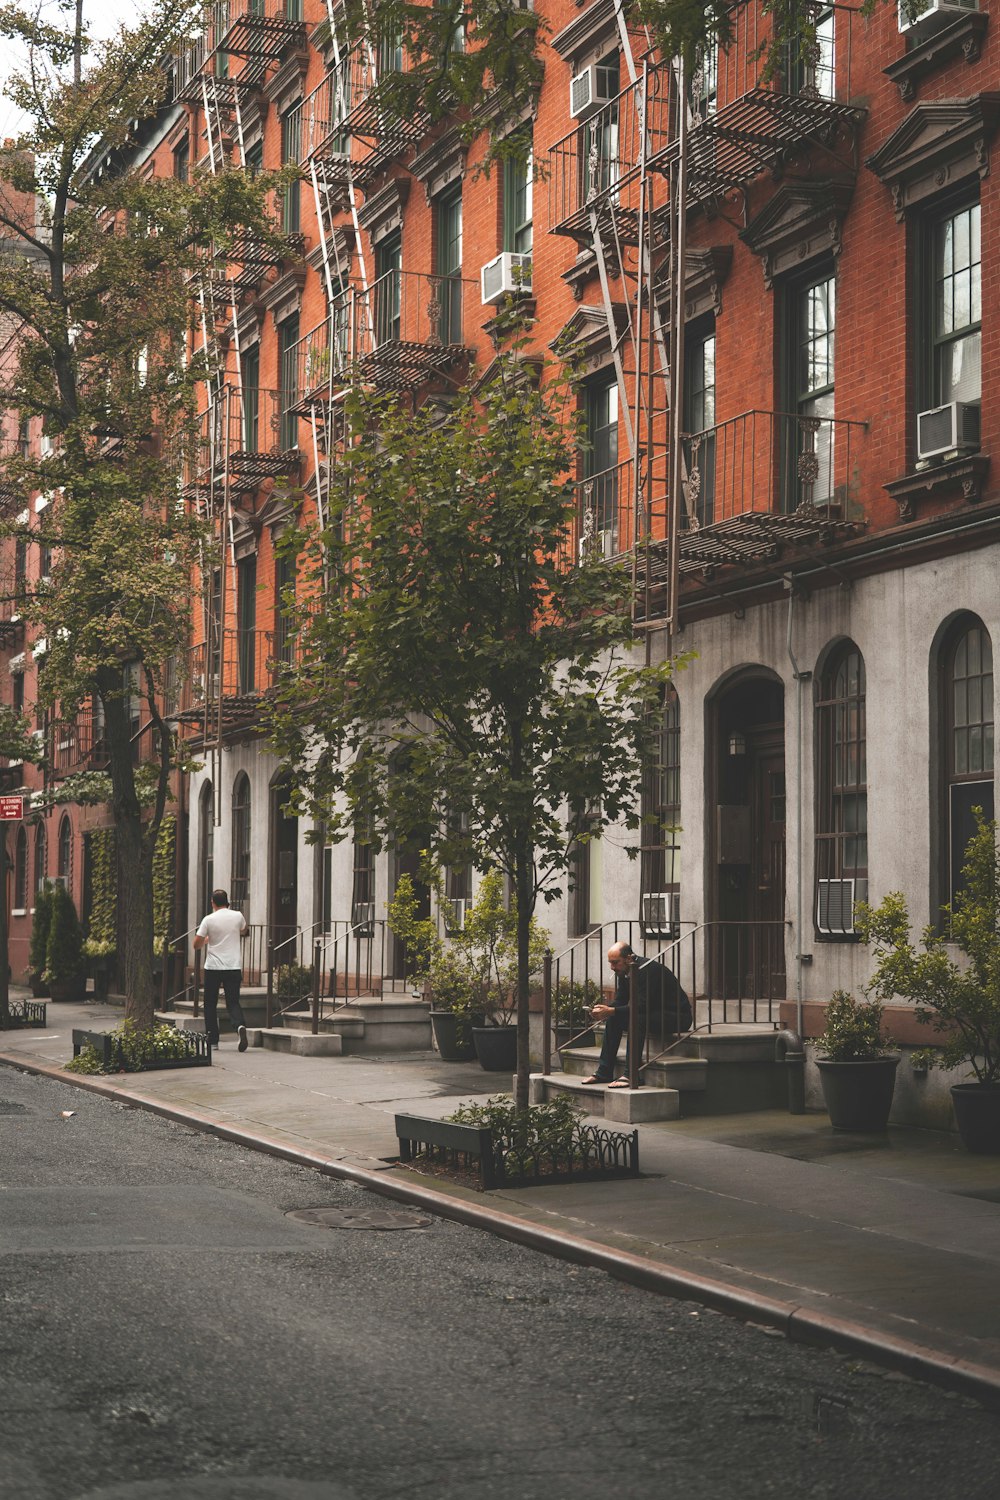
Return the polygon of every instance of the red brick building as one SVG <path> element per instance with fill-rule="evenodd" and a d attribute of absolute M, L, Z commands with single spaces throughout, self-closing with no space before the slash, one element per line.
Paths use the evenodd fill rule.
<path fill-rule="evenodd" d="M 408 65 L 404 49 L 348 35 L 341 14 L 318 0 L 230 0 L 176 65 L 175 108 L 156 155 L 159 171 L 301 168 L 279 205 L 287 240 L 281 255 L 248 244 L 242 263 L 205 282 L 195 343 L 215 346 L 221 372 L 183 483 L 217 526 L 178 716 L 205 756 L 191 786 L 186 928 L 194 924 L 214 883 L 226 885 L 260 935 L 302 952 L 319 936 L 334 967 L 350 926 L 378 927 L 404 860 L 372 857 L 365 844 L 313 848 L 283 809 L 286 775 L 262 742 L 258 706 L 289 648 L 276 543 L 283 529 L 322 509 L 337 477 L 338 395 L 358 375 L 420 403 L 490 359 L 489 321 L 505 291 L 528 298 L 539 350 L 573 347 L 585 362 L 583 401 L 591 442 L 580 458 L 576 545 L 637 557 L 635 610 L 654 660 L 675 649 L 696 654 L 665 705 L 660 764 L 636 770 L 652 831 L 635 863 L 612 832 L 580 853 L 573 892 L 544 915 L 557 952 L 590 933 L 597 964 L 606 922 L 630 920 L 651 949 L 679 938 L 678 961 L 699 994 L 815 1030 L 814 1004 L 865 982 L 870 961 L 853 934 L 853 900 L 904 889 L 919 924 L 955 891 L 973 805 L 993 811 L 993 641 L 999 629 L 1000 494 L 989 458 L 997 439 L 1000 339 L 991 319 L 1000 233 L 993 155 L 1000 112 L 992 5 L 930 3 L 912 25 L 887 3 L 866 19 L 855 5 L 815 5 L 816 44 L 760 80 L 759 50 L 769 34 L 757 0 L 735 6 L 733 45 L 703 57 L 680 111 L 671 66 L 611 1 L 542 0 L 544 79 L 533 107 L 510 126 L 531 134 L 533 171 L 511 165 L 479 175 L 491 110 L 484 97 L 481 135 L 467 147 L 451 122 L 390 121 L 371 105 L 374 78 Z M 391 945 L 366 937 L 376 968 L 391 968 Z"/>

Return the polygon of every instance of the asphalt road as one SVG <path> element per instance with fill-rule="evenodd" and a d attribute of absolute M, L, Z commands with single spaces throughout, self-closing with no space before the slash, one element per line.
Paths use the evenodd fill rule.
<path fill-rule="evenodd" d="M 421 1217 L 356 1188 L 61 1084 L 0 1069 L 0 1500 L 525 1500 L 637 1500 L 642 1497 L 892 1500 L 994 1500 L 1000 1447 L 1000 1418 L 963 1399 L 672 1300 L 660 1299 L 452 1223 Z M 338 1212 L 339 1228 L 302 1222 L 288 1215 L 315 1207 Z M 373 1215 L 406 1225 L 393 1230 L 364 1227 Z"/>

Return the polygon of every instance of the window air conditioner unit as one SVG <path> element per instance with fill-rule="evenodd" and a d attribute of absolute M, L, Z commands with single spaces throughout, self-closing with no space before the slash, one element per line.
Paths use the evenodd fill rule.
<path fill-rule="evenodd" d="M 917 458 L 923 460 L 953 452 L 966 452 L 978 449 L 980 441 L 980 410 L 978 405 L 961 402 L 954 402 L 919 413 L 917 419 Z"/>
<path fill-rule="evenodd" d="M 613 92 L 613 70 L 597 64 L 592 64 L 570 78 L 570 117 L 579 120 L 585 119 L 612 101 L 615 96 Z"/>
<path fill-rule="evenodd" d="M 840 878 L 836 879 L 820 879 L 817 883 L 817 901 L 816 924 L 817 930 L 821 935 L 834 936 L 855 935 L 854 903 L 867 899 L 867 881 L 863 879 Z"/>
<path fill-rule="evenodd" d="M 579 540 L 578 555 L 581 562 L 588 556 L 609 559 L 615 555 L 615 532 L 609 528 L 592 532 L 586 535 L 581 536 Z"/>
<path fill-rule="evenodd" d="M 677 937 L 679 930 L 680 892 L 644 893 L 641 903 L 641 924 L 645 933 L 665 937 Z"/>
<path fill-rule="evenodd" d="M 898 0 L 898 25 L 900 33 L 918 29 L 934 30 L 956 18 L 962 13 L 979 9 L 978 0 L 917 0 L 914 8 L 916 13 L 912 15 L 908 12 L 906 0 Z"/>
<path fill-rule="evenodd" d="M 371 935 L 373 930 L 375 917 L 375 908 L 374 903 L 355 903 L 352 912 L 352 925 L 355 937 L 366 937 Z"/>
<path fill-rule="evenodd" d="M 447 932 L 452 933 L 464 930 L 468 902 L 467 898 L 448 898 L 445 910 L 445 923 Z"/>
<path fill-rule="evenodd" d="M 504 251 L 481 267 L 481 281 L 482 303 L 486 305 L 499 303 L 505 295 L 531 294 L 531 254 Z"/>

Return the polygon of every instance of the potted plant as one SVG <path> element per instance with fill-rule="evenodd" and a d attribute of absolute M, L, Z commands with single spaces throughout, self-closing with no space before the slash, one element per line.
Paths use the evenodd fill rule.
<path fill-rule="evenodd" d="M 275 977 L 275 997 L 280 1011 L 301 1009 L 307 1005 L 311 998 L 313 990 L 313 971 L 311 967 L 295 963 L 288 963 L 278 967 Z"/>
<path fill-rule="evenodd" d="M 889 1054 L 891 1039 L 882 1031 L 883 1007 L 879 1000 L 857 1001 L 852 994 L 838 989 L 827 1005 L 825 1030 L 817 1040 L 817 1046 L 824 1055 L 817 1060 L 825 1102 L 834 1130 L 885 1131 L 891 1107 L 899 1056 Z"/>
<path fill-rule="evenodd" d="M 899 892 L 888 894 L 877 908 L 861 905 L 858 910 L 859 932 L 874 949 L 875 963 L 871 989 L 884 1000 L 897 995 L 915 1001 L 917 1021 L 932 1028 L 942 1039 L 935 1060 L 948 1069 L 966 1064 L 974 1077 L 952 1084 L 951 1093 L 959 1133 L 968 1151 L 981 1154 L 1000 1154 L 1000 857 L 997 850 L 997 825 L 976 808 L 976 831 L 967 846 L 962 887 L 953 904 L 942 906 L 943 921 L 940 927 L 927 926 L 922 933 L 920 952 L 911 940 L 911 923 L 905 898 Z M 950 948 L 961 954 L 961 962 L 953 958 Z"/>
<path fill-rule="evenodd" d="M 593 980 L 577 981 L 568 979 L 559 979 L 553 994 L 552 1003 L 556 1044 L 557 1049 L 562 1049 L 572 1043 L 582 1048 L 594 1045 L 594 1035 L 590 1020 L 591 1009 L 596 1004 L 602 1003 L 604 998 L 600 985 Z"/>
<path fill-rule="evenodd" d="M 434 1040 L 443 1061 L 469 1061 L 477 1057 L 471 1027 L 483 1024 L 484 1017 L 475 1011 L 475 996 L 472 982 L 460 955 L 455 949 L 442 946 L 429 963 L 427 971 L 427 989 L 432 1001 L 430 1017 Z"/>
<path fill-rule="evenodd" d="M 79 1001 L 84 998 L 86 981 L 82 931 L 74 903 L 63 885 L 56 885 L 51 892 L 51 916 L 43 977 L 48 984 L 51 998 L 56 1001 Z"/>
<path fill-rule="evenodd" d="M 29 961 L 28 978 L 35 999 L 49 995 L 48 986 L 43 976 L 46 965 L 46 957 L 51 919 L 51 888 L 46 881 L 36 892 L 32 928 L 29 947 Z"/>

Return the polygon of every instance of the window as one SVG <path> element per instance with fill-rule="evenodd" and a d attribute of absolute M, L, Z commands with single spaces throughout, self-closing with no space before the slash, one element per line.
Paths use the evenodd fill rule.
<path fill-rule="evenodd" d="M 688 437 L 685 442 L 684 454 L 688 475 L 687 495 L 690 521 L 692 514 L 701 526 L 711 524 L 714 519 L 715 462 L 716 454 L 715 413 L 715 333 L 713 320 L 711 326 L 689 331 L 685 341 L 684 426 Z"/>
<path fill-rule="evenodd" d="M 703 121 L 715 116 L 718 100 L 718 42 L 713 42 L 700 49 L 690 83 L 690 98 L 692 111 L 696 119 Z"/>
<path fill-rule="evenodd" d="M 72 826 L 68 816 L 64 816 L 60 822 L 58 840 L 58 877 L 65 887 L 66 891 L 72 894 L 73 884 L 73 843 Z"/>
<path fill-rule="evenodd" d="M 215 826 L 213 785 L 207 782 L 201 789 L 199 804 L 199 880 L 198 885 L 199 911 L 203 913 L 208 912 L 211 906 L 211 893 L 215 887 L 214 872 L 214 830 Z"/>
<path fill-rule="evenodd" d="M 930 405 L 940 405 L 954 401 L 979 403 L 981 395 L 981 290 L 980 207 L 977 203 L 949 213 L 932 224 L 932 279 L 931 298 L 932 316 Z"/>
<path fill-rule="evenodd" d="M 25 679 L 23 671 L 13 672 L 11 677 L 12 685 L 12 705 L 15 712 L 19 713 L 23 712 L 25 703 Z"/>
<path fill-rule="evenodd" d="M 942 724 L 944 741 L 942 759 L 945 797 L 943 811 L 946 821 L 941 840 L 943 859 L 942 900 L 951 903 L 962 888 L 962 870 L 968 841 L 975 831 L 974 807 L 980 807 L 989 820 L 994 816 L 994 692 L 991 636 L 977 617 L 963 614 L 955 623 L 944 640 L 941 656 Z"/>
<path fill-rule="evenodd" d="M 376 345 L 380 346 L 387 342 L 396 342 L 400 339 L 401 247 L 401 234 L 396 231 L 387 236 L 377 244 L 375 252 L 376 285 L 374 289 L 375 335 Z"/>
<path fill-rule="evenodd" d="M 14 566 L 14 579 L 15 605 L 23 603 L 26 586 L 27 568 L 27 540 L 20 536 L 15 543 Z"/>
<path fill-rule="evenodd" d="M 44 888 L 47 878 L 47 840 L 45 826 L 40 821 L 35 828 L 34 849 L 35 889 L 40 890 Z"/>
<path fill-rule="evenodd" d="M 466 851 L 469 832 L 469 821 L 467 813 L 456 807 L 449 807 L 447 815 L 447 831 L 449 839 L 455 841 L 455 848 L 445 869 L 445 894 L 447 909 L 444 915 L 449 928 L 459 929 L 464 925 L 465 915 L 471 896 L 471 865 L 460 855 Z"/>
<path fill-rule="evenodd" d="M 826 936 L 854 936 L 853 903 L 866 898 L 868 865 L 867 828 L 865 669 L 863 657 L 850 641 L 835 650 L 819 678 L 816 710 L 817 778 L 817 927 Z"/>
<path fill-rule="evenodd" d="M 237 603 L 239 690 L 242 695 L 255 692 L 256 626 L 257 562 L 256 554 L 251 554 L 237 561 Z"/>
<path fill-rule="evenodd" d="M 570 905 L 570 937 L 582 936 L 600 925 L 601 841 L 596 832 L 597 820 L 586 814 L 581 822 L 580 835 L 574 842 L 570 852 L 569 883 Z"/>
<path fill-rule="evenodd" d="M 374 918 L 374 886 L 375 874 L 374 853 L 370 822 L 366 819 L 359 819 L 354 823 L 353 840 L 353 865 L 351 915 L 351 925 L 369 924 Z"/>
<path fill-rule="evenodd" d="M 670 908 L 673 904 L 668 900 L 661 904 L 655 898 L 678 893 L 680 883 L 680 704 L 674 688 L 667 687 L 643 771 L 642 796 L 641 872 L 643 922 L 652 932 L 672 931 L 675 925 Z"/>
<path fill-rule="evenodd" d="M 278 329 L 280 430 L 279 443 L 282 451 L 290 451 L 298 446 L 298 418 L 291 409 L 296 403 L 298 392 L 298 363 L 299 315 L 295 313 L 280 323 Z"/>
<path fill-rule="evenodd" d="M 525 158 L 513 157 L 505 159 L 503 167 L 503 242 L 502 247 L 504 251 L 526 254 L 532 251 L 533 233 L 532 217 L 533 209 L 533 160 L 530 147 Z"/>
<path fill-rule="evenodd" d="M 241 438 L 244 449 L 250 453 L 259 451 L 259 421 L 260 399 L 259 393 L 260 373 L 260 353 L 259 344 L 250 345 L 243 353 L 241 360 L 242 410 L 242 427 Z"/>
<path fill-rule="evenodd" d="M 462 334 L 462 205 L 461 188 L 441 196 L 436 203 L 436 272 L 440 279 L 438 292 L 441 308 L 439 333 L 439 341 L 446 345 L 460 342 Z"/>
<path fill-rule="evenodd" d="M 275 562 L 275 643 L 274 658 L 279 665 L 291 665 L 294 661 L 295 642 L 294 631 L 294 599 L 297 573 L 295 558 L 283 550 L 279 550 Z"/>
<path fill-rule="evenodd" d="M 22 826 L 18 830 L 15 846 L 14 873 L 14 893 L 13 906 L 16 911 L 26 911 L 28 906 L 28 843 L 26 829 Z"/>
<path fill-rule="evenodd" d="M 123 669 L 123 689 L 133 763 L 138 763 L 140 751 L 140 738 L 142 726 L 142 700 L 140 690 L 140 668 L 138 663 L 131 663 Z"/>
<path fill-rule="evenodd" d="M 790 511 L 803 504 L 824 504 L 831 499 L 834 487 L 834 425 L 835 395 L 834 380 L 836 293 L 834 276 L 828 274 L 787 288 L 791 340 L 788 351 L 788 377 L 789 399 L 786 410 L 795 415 L 794 430 L 782 433 L 785 467 L 783 490 L 784 508 Z"/>
<path fill-rule="evenodd" d="M 593 197 L 613 190 L 618 180 L 619 121 L 617 96 L 620 88 L 618 53 L 614 52 L 597 65 L 602 93 L 612 101 L 580 126 L 580 172 L 581 202 L 585 204 Z"/>
<path fill-rule="evenodd" d="M 251 178 L 257 177 L 263 169 L 263 141 L 259 140 L 248 146 L 245 152 L 245 170 Z"/>
<path fill-rule="evenodd" d="M 183 183 L 187 183 L 189 179 L 190 155 L 189 141 L 186 137 L 173 153 L 173 175 L 176 180 Z"/>
<path fill-rule="evenodd" d="M 603 555 L 610 556 L 617 550 L 618 528 L 618 445 L 619 391 L 614 370 L 593 377 L 585 386 L 587 447 L 584 454 L 583 517 L 583 536 L 593 538 L 590 544 Z"/>
<path fill-rule="evenodd" d="M 281 159 L 283 165 L 298 165 L 301 156 L 302 136 L 302 104 L 298 103 L 281 117 Z M 284 187 L 282 211 L 282 228 L 286 234 L 299 234 L 300 228 L 301 180 L 296 177 Z"/>
<path fill-rule="evenodd" d="M 241 910 L 245 918 L 249 909 L 251 865 L 251 791 L 248 777 L 242 771 L 235 779 L 232 802 L 232 853 L 230 901 L 232 906 Z"/>
<path fill-rule="evenodd" d="M 792 92 L 810 95 L 826 100 L 832 100 L 836 97 L 835 84 L 835 8 L 831 6 L 814 5 L 815 34 L 813 38 L 796 38 L 792 41 L 789 74 Z"/>

